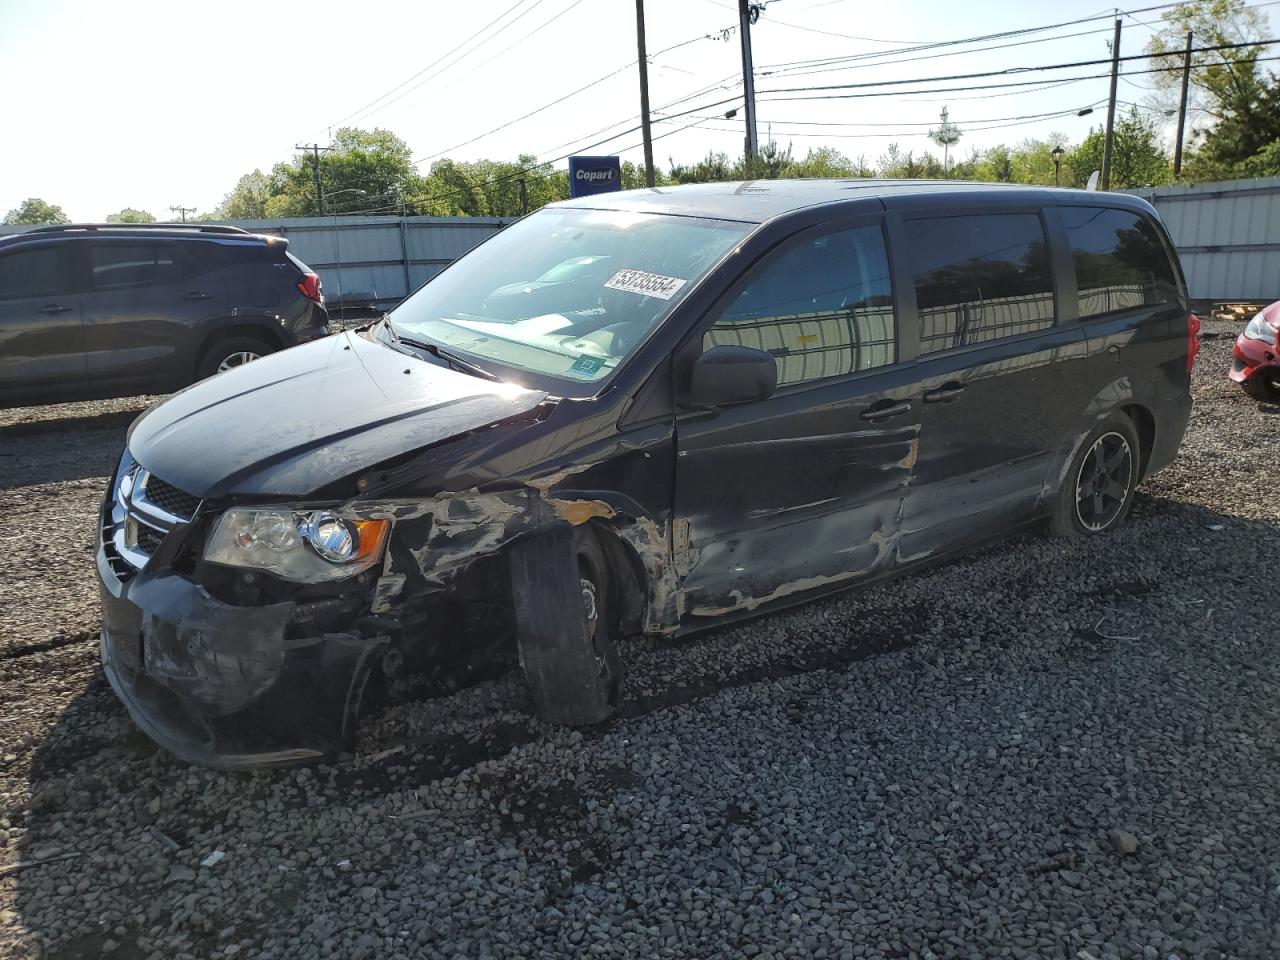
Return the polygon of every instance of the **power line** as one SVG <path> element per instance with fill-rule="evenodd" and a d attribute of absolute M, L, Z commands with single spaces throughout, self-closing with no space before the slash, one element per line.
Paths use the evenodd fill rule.
<path fill-rule="evenodd" d="M 808 92 L 908 85 L 923 82 L 939 82 L 982 78 L 1111 64 L 1114 58 L 1108 58 L 1035 66 L 1012 67 L 999 70 L 947 75 L 929 78 L 916 78 L 854 83 L 781 88 L 761 92 L 775 93 Z M 1225 44 L 1196 48 L 1193 53 L 1213 52 L 1270 45 L 1280 41 L 1272 39 Z M 1115 59 L 1121 62 L 1166 57 L 1168 53 L 1124 55 Z"/>
<path fill-rule="evenodd" d="M 515 47 L 527 41 L 532 37 L 564 16 L 580 5 L 585 0 L 574 0 L 570 5 L 541 24 L 484 60 L 462 73 L 454 76 L 442 86 L 436 89 L 435 93 L 448 89 L 485 66 L 502 56 Z M 399 116 L 409 109 L 419 105 L 429 98 L 423 98 L 408 104 L 393 116 Z"/>
<path fill-rule="evenodd" d="M 891 132 L 849 133 L 810 133 L 790 131 L 783 131 L 781 136 L 788 137 L 816 138 L 833 137 L 844 139 L 885 138 L 891 139 L 918 136 L 928 136 L 925 131 L 916 130 L 904 131 L 900 130 Z M 1066 110 L 982 126 L 967 124 L 962 128 L 964 133 L 1001 129 L 1045 122 L 1047 120 L 1064 118 L 1078 113 L 1076 107 Z M 718 127 L 705 127 L 708 129 L 723 132 L 735 132 L 732 128 Z M 1100 100 L 1088 106 L 1095 107 L 1106 101 Z"/>
<path fill-rule="evenodd" d="M 812 96 L 787 96 L 770 98 L 770 102 L 798 102 L 814 100 L 853 99 L 900 95 L 903 91 L 892 90 L 886 91 L 843 94 L 820 94 Z M 972 85 L 944 88 L 923 88 L 919 90 L 905 91 L 906 94 L 929 94 L 1029 86 L 1036 85 L 1039 81 L 1016 82 Z M 1192 70 L 1246 63 L 1260 63 L 1280 60 L 1280 56 L 1272 56 L 1220 62 L 1211 64 L 1192 64 Z M 1149 74 L 1182 71 L 1181 66 L 1131 71 L 1128 76 L 1139 76 Z M 1109 77 L 1111 73 L 1105 72 L 1064 79 L 1062 84 Z M 1152 57 L 1164 57 L 1170 54 L 1153 54 Z M 704 108 L 720 104 L 705 104 Z"/>
<path fill-rule="evenodd" d="M 936 125 L 937 121 L 906 122 L 902 121 L 886 122 L 832 122 L 810 121 L 761 120 L 761 124 L 768 124 L 778 126 L 791 125 L 802 126 L 851 127 L 893 127 L 897 128 L 918 126 L 931 127 Z M 1028 121 L 1060 116 L 1070 113 L 1078 113 L 1080 108 L 1073 107 L 1068 109 L 1042 113 L 1009 117 L 979 118 L 962 121 L 967 124 L 986 123 L 1001 123 L 1009 121 Z M 1091 104 L 1085 104 L 1086 108 L 1096 107 L 1105 100 L 1098 100 Z M 721 117 L 703 117 L 711 121 L 720 121 Z"/>
<path fill-rule="evenodd" d="M 456 46 L 441 58 L 390 89 L 355 111 L 347 115 L 331 126 L 339 126 L 346 121 L 363 115 L 367 110 L 403 88 L 434 68 L 439 67 L 434 76 L 451 64 L 446 64 L 442 62 L 452 57 L 473 40 L 501 21 L 523 4 L 527 0 L 517 0 L 512 6 Z M 544 0 L 534 0 L 535 7 Z M 534 8 L 527 8 L 525 14 Z"/>
<path fill-rule="evenodd" d="M 499 125 L 475 137 L 416 160 L 414 162 L 426 162 L 490 136 L 559 104 L 572 97 L 627 70 L 636 65 L 637 61 L 632 60 L 614 70 L 520 116 Z M 664 54 L 710 37 L 706 33 L 670 46 L 649 55 L 648 59 L 651 61 Z"/>
<path fill-rule="evenodd" d="M 1110 32 L 1110 28 L 1100 28 L 1032 39 L 972 48 L 945 53 L 924 54 L 920 56 L 902 58 L 889 61 L 880 61 L 864 63 L 856 63 L 844 66 L 829 66 L 812 69 L 797 70 L 761 71 L 761 75 L 788 76 L 803 76 L 823 73 L 844 71 L 959 56 L 976 53 L 1088 36 Z"/>
<path fill-rule="evenodd" d="M 1104 20 L 1110 20 L 1114 15 L 1110 12 L 1102 14 L 1049 24 L 1005 31 L 966 38 L 922 43 L 904 47 L 897 50 L 871 51 L 832 57 L 786 62 L 765 66 L 771 68 L 799 66 L 813 66 L 857 60 L 887 58 L 903 53 L 911 53 L 1019 36 Z M 1161 10 L 1177 6 L 1178 2 L 1168 2 L 1127 11 L 1131 14 Z M 887 63 L 896 61 L 883 60 Z"/>

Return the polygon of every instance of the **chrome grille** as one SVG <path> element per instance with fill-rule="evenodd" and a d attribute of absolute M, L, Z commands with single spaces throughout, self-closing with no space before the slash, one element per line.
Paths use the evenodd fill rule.
<path fill-rule="evenodd" d="M 139 570 L 143 569 L 161 545 L 166 535 L 178 525 L 187 523 L 195 516 L 200 504 L 199 499 L 152 475 L 138 464 L 126 450 L 114 479 L 102 530 L 104 550 L 111 567 L 120 579 L 126 580 Z"/>
<path fill-rule="evenodd" d="M 143 493 L 147 501 L 161 508 L 171 515 L 182 517 L 188 520 L 193 516 L 200 502 L 200 499 L 183 491 L 153 475 L 148 475 L 142 487 Z"/>

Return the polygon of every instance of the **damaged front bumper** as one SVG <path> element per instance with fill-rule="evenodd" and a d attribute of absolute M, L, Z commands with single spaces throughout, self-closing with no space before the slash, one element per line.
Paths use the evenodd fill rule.
<path fill-rule="evenodd" d="M 217 600 L 197 583 L 170 572 L 118 578 L 101 546 L 97 556 L 102 610 L 101 653 L 105 675 L 139 727 L 164 748 L 187 761 L 215 768 L 234 769 L 327 759 L 351 746 L 361 699 L 371 668 L 390 642 L 387 636 L 365 634 L 354 628 L 319 632 L 301 629 L 299 604 L 292 602 L 240 607 Z"/>

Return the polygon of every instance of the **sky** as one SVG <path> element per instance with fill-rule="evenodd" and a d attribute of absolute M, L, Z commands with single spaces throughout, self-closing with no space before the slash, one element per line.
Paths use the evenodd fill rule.
<path fill-rule="evenodd" d="M 466 3 L 310 0 L 305 5 L 224 0 L 215 4 L 142 0 L 0 0 L 0 130 L 0 215 L 32 196 L 60 205 L 73 220 L 98 220 L 125 207 L 142 208 L 165 220 L 176 205 L 210 212 L 244 173 L 290 158 L 297 143 L 327 143 L 332 131 L 347 125 L 388 128 L 408 143 L 423 174 L 437 157 L 511 159 L 524 152 L 549 161 L 575 151 L 641 161 L 638 82 L 633 0 L 470 0 Z M 1108 58 L 1113 12 L 1094 1 L 920 0 L 880 4 L 857 0 L 772 0 L 752 30 L 760 141 L 770 137 L 801 155 L 823 145 L 872 163 L 895 141 L 903 151 L 938 150 L 926 137 L 944 105 L 964 135 L 953 155 L 1059 131 L 1075 143 L 1105 120 L 1106 66 L 954 81 L 937 77 Z M 694 162 L 712 150 L 741 154 L 744 117 L 722 118 L 741 102 L 741 53 L 734 0 L 645 0 L 655 162 Z M 1014 38 L 902 53 L 902 47 L 1048 25 L 1099 15 L 1103 18 Z M 1158 9 L 1124 16 L 1121 54 L 1140 53 L 1160 20 Z M 1150 76 L 1122 77 L 1118 99 L 1150 107 Z M 821 95 L 787 88 L 888 82 L 911 83 L 835 90 L 841 99 L 783 99 Z M 997 83 L 1027 85 L 941 93 L 938 88 Z M 977 48 L 1048 37 L 1053 40 L 985 50 Z M 1142 61 L 1126 64 L 1125 73 L 1144 69 Z"/>

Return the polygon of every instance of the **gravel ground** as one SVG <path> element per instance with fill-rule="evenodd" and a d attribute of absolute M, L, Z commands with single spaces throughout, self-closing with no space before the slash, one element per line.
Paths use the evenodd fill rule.
<path fill-rule="evenodd" d="M 1024 536 L 947 566 L 680 643 L 636 643 L 625 651 L 631 671 L 623 716 L 603 728 L 581 733 L 540 725 L 513 674 L 441 698 L 398 704 L 366 726 L 357 756 L 337 765 L 248 775 L 207 772 L 174 762 L 133 729 L 96 668 L 92 513 L 138 400 L 0 413 L 0 507 L 24 521 L 3 537 L 9 556 L 0 601 L 0 957 L 852 957 L 1273 958 L 1280 955 L 1280 668 L 1273 598 L 1280 531 L 1274 467 L 1280 460 L 1280 407 L 1254 404 L 1224 379 L 1233 327 L 1208 323 L 1195 388 L 1197 407 L 1179 462 L 1144 484 L 1129 523 L 1111 536 L 1084 544 Z"/>

